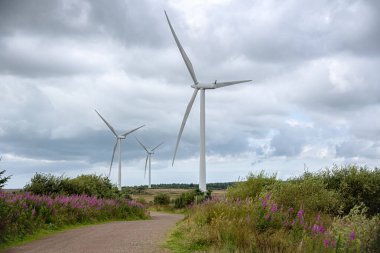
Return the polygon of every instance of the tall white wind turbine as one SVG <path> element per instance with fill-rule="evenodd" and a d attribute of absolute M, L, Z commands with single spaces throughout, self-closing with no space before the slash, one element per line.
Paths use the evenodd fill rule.
<path fill-rule="evenodd" d="M 112 166 L 117 146 L 119 146 L 118 163 L 119 161 L 118 172 L 118 189 L 121 190 L 121 141 L 127 138 L 126 137 L 126 136 L 135 131 L 145 126 L 146 125 L 143 125 L 141 126 L 126 132 L 122 134 L 118 135 L 114 129 L 100 114 L 96 109 L 95 111 L 98 115 L 108 127 L 116 138 L 116 142 L 114 146 L 113 151 L 108 177 L 110 177 L 111 171 Z"/>
<path fill-rule="evenodd" d="M 142 147 L 146 152 L 147 153 L 145 165 L 144 177 L 144 179 L 146 175 L 146 171 L 148 162 L 149 162 L 149 181 L 148 188 L 151 188 L 151 157 L 154 153 L 155 150 L 163 144 L 163 142 L 158 145 L 152 149 L 148 149 L 145 145 L 136 138 L 137 141 Z"/>
<path fill-rule="evenodd" d="M 227 81 L 229 82 L 217 82 L 217 80 L 211 83 L 199 83 L 196 77 L 195 72 L 191 63 L 182 46 L 179 41 L 167 15 L 165 10 L 165 15 L 171 31 L 176 43 L 192 79 L 194 84 L 190 86 L 194 89 L 194 91 L 185 112 L 183 119 L 178 135 L 174 154 L 172 164 L 173 166 L 176 155 L 178 147 L 182 134 L 185 125 L 195 99 L 199 90 L 200 90 L 200 154 L 199 177 L 199 189 L 204 192 L 206 192 L 206 163 L 205 159 L 206 155 L 205 144 L 205 89 L 214 89 L 236 84 L 240 83 L 249 82 L 253 80 Z"/>

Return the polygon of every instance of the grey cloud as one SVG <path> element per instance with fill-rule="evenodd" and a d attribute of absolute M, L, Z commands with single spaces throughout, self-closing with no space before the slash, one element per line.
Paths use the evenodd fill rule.
<path fill-rule="evenodd" d="M 18 167 L 17 176 L 32 169 L 22 159 L 32 159 L 34 167 L 59 170 L 56 166 L 64 168 L 82 166 L 88 168 L 109 164 L 114 140 L 109 131 L 93 111 L 95 107 L 118 129 L 123 131 L 144 124 L 148 125 L 134 134 L 123 145 L 125 159 L 135 163 L 145 158 L 144 152 L 134 139 L 136 135 L 148 145 L 166 141 L 155 157 L 165 171 L 165 162 L 170 163 L 183 114 L 192 92 L 190 77 L 168 28 L 163 11 L 167 10 L 177 34 L 190 58 L 200 81 L 254 79 L 252 83 L 208 91 L 206 97 L 207 154 L 220 157 L 246 157 L 249 161 L 278 159 L 320 159 L 314 151 L 335 149 L 338 159 L 345 157 L 361 157 L 367 161 L 376 161 L 380 121 L 376 117 L 379 113 L 380 94 L 378 73 L 379 67 L 379 4 L 375 1 L 318 1 L 314 2 L 290 1 L 245 1 L 207 2 L 191 7 L 194 2 L 177 3 L 170 1 L 54 1 L 4 1 L 0 3 L 0 153 L 22 157 L 11 166 Z M 189 118 L 179 147 L 177 159 L 191 161 L 199 155 L 199 100 L 197 99 Z M 51 160 L 56 165 L 44 164 L 43 160 Z M 305 158 L 304 148 L 311 150 Z"/>
<path fill-rule="evenodd" d="M 279 133 L 271 139 L 271 147 L 273 150 L 273 155 L 278 156 L 285 156 L 290 157 L 299 155 L 301 152 L 303 147 L 307 142 L 307 136 L 304 129 L 297 128 L 291 127 L 286 127 L 281 129 Z"/>
<path fill-rule="evenodd" d="M 4 36 L 9 36 L 16 33 L 44 34 L 48 36 L 60 36 L 63 34 L 68 34 L 81 36 L 87 29 L 85 19 L 90 7 L 86 1 L 58 1 L 40 0 L 34 1 L 6 0 L 2 0 L 0 4 L 0 30 Z M 83 26 L 80 25 L 82 18 L 83 20 Z"/>
<path fill-rule="evenodd" d="M 379 157 L 380 153 L 380 143 L 379 143 L 375 141 L 371 141 L 356 139 L 352 139 L 350 140 L 342 143 L 336 146 L 336 154 L 338 157 L 349 158 L 364 158 L 375 159 Z"/>

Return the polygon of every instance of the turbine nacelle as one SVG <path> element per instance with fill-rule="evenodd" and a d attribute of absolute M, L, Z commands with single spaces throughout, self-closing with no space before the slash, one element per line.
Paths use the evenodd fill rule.
<path fill-rule="evenodd" d="M 122 135 L 117 136 L 118 139 L 126 139 L 126 136 Z"/>
<path fill-rule="evenodd" d="M 214 89 L 223 87 L 232 85 L 242 83 L 249 82 L 252 80 L 245 80 L 233 81 L 221 82 L 217 82 L 217 80 L 214 81 L 216 82 L 210 83 L 199 83 L 191 85 L 192 88 L 197 89 Z"/>
<path fill-rule="evenodd" d="M 192 88 L 197 89 L 215 89 L 216 87 L 216 83 L 197 83 L 199 84 L 195 84 L 191 85 Z"/>

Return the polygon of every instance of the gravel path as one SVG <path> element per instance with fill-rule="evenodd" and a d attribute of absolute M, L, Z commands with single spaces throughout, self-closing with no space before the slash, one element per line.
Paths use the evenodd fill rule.
<path fill-rule="evenodd" d="M 54 235 L 17 247 L 4 251 L 7 253 L 14 253 L 18 252 L 27 253 L 87 253 L 101 253 L 110 252 L 114 253 L 125 252 L 131 253 L 144 252 L 169 252 L 168 250 L 161 247 L 165 240 L 169 230 L 174 227 L 175 223 L 183 218 L 183 215 L 151 212 L 152 220 L 116 222 L 83 227 L 58 233 Z"/>

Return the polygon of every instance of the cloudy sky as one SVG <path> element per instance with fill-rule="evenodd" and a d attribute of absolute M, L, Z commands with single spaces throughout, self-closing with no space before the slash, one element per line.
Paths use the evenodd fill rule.
<path fill-rule="evenodd" d="M 263 170 L 283 178 L 299 175 L 304 171 L 304 163 L 312 172 L 334 164 L 366 164 L 371 167 L 379 166 L 380 156 L 380 1 L 331 0 L 311 1 L 242 1 L 126 0 L 109 1 L 47 0 L 22 1 L 18 0 L 0 0 L 0 154 L 2 158 L 0 167 L 13 176 L 6 187 L 11 188 L 23 187 L 36 172 L 50 173 L 72 177 L 84 173 L 107 174 L 114 143 L 113 135 L 93 110 L 97 109 L 120 133 L 146 123 L 146 126 L 128 137 L 122 146 L 123 174 L 122 185 L 139 185 L 148 183 L 143 174 L 146 154 L 136 142 L 136 136 L 149 147 L 166 141 L 153 157 L 152 183 L 198 182 L 199 142 L 199 97 L 195 102 L 183 134 L 175 165 L 171 166 L 175 142 L 185 109 L 192 93 L 191 85 L 192 81 L 175 44 L 164 15 L 166 10 L 181 42 L 192 62 L 199 81 L 204 82 L 244 79 L 253 79 L 250 83 L 206 91 L 207 182 L 234 181 L 252 172 Z M 116 183 L 117 172 L 115 166 L 110 177 Z"/>

